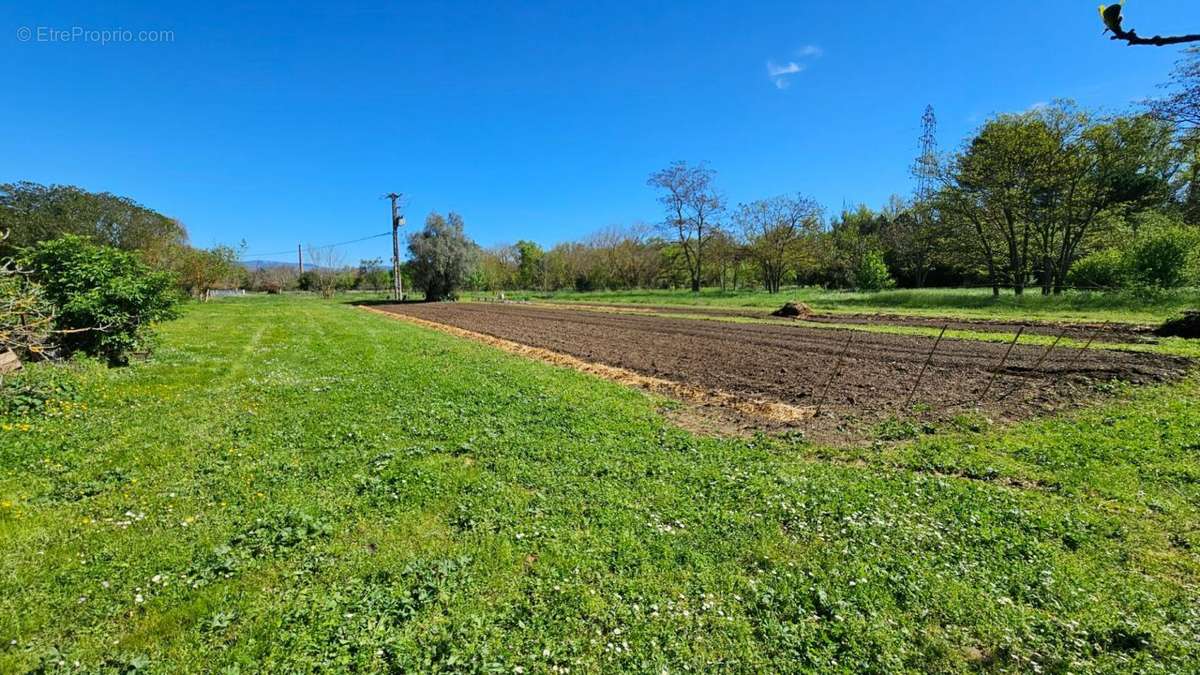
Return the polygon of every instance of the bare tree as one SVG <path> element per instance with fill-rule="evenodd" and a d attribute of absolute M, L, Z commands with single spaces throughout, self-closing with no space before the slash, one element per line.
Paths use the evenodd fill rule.
<path fill-rule="evenodd" d="M 338 276 L 345 264 L 345 256 L 334 247 L 311 247 L 307 248 L 307 256 L 314 274 L 317 288 L 324 298 L 330 298 L 334 296 L 337 286 Z"/>
<path fill-rule="evenodd" d="M 667 168 L 650 175 L 647 185 L 660 190 L 659 200 L 667 213 L 662 225 L 663 230 L 676 240 L 685 258 L 693 292 L 699 292 L 702 279 L 704 252 L 705 246 L 719 227 L 719 219 L 724 209 L 724 201 L 716 191 L 712 181 L 716 173 L 704 164 L 692 166 L 683 161 L 677 161 Z"/>
<path fill-rule="evenodd" d="M 0 374 L 20 367 L 20 358 L 43 358 L 53 343 L 54 308 L 45 297 L 38 286 L 28 281 L 26 273 L 17 267 L 10 257 L 4 257 L 0 262 Z M 8 230 L 0 232 L 0 243 L 8 238 Z"/>
<path fill-rule="evenodd" d="M 1180 127 L 1190 129 L 1200 128 L 1200 47 L 1187 49 L 1185 58 L 1177 63 L 1170 80 L 1165 86 L 1170 91 L 1166 97 L 1147 102 L 1153 115 L 1162 120 L 1170 122 Z"/>
<path fill-rule="evenodd" d="M 786 273 L 806 254 L 802 244 L 820 231 L 822 210 L 816 202 L 798 194 L 772 198 L 741 205 L 734 217 L 746 239 L 749 252 L 759 267 L 767 290 L 772 293 L 778 293 Z"/>

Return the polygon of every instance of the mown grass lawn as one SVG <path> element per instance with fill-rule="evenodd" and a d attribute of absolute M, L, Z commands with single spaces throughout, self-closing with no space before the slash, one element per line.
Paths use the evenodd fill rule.
<path fill-rule="evenodd" d="M 124 369 L 80 368 L 81 394 L 44 414 L 5 417 L 0 448 L 0 672 L 146 669 L 156 672 L 234 672 L 335 670 L 540 672 L 823 671 L 1193 672 L 1200 668 L 1200 394 L 1196 380 L 1128 395 L 1104 409 L 1001 431 L 965 421 L 959 431 L 895 444 L 832 451 L 782 439 L 703 439 L 672 427 L 644 394 L 331 302 L 293 298 L 249 298 L 191 307 L 183 319 L 162 327 L 162 346 L 153 360 Z"/>
<path fill-rule="evenodd" d="M 1161 291 L 1149 296 L 1132 291 L 1116 292 L 1068 291 L 1060 295 L 1042 296 L 1038 288 L 1030 289 L 1020 297 L 1007 290 L 995 298 L 990 289 L 929 288 L 925 289 L 899 289 L 877 292 L 828 291 L 814 287 L 788 287 L 776 295 L 760 290 L 721 291 L 717 288 L 705 288 L 698 295 L 685 289 L 671 290 L 507 292 L 509 298 L 530 298 L 560 302 L 585 302 L 755 308 L 776 309 L 787 301 L 803 301 L 817 311 L 837 313 L 891 313 L 895 314 L 1012 320 L 1031 319 L 1077 321 L 1106 321 L 1132 323 L 1157 324 L 1186 310 L 1200 307 L 1200 289 L 1186 288 Z M 495 293 L 475 293 L 470 296 L 491 297 Z"/>

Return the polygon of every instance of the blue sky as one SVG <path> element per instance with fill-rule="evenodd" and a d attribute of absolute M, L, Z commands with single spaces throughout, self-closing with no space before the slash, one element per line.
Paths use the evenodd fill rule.
<path fill-rule="evenodd" d="M 880 205 L 891 193 L 907 193 L 923 107 L 936 106 L 942 149 L 953 148 L 991 113 L 1023 110 L 1060 96 L 1116 112 L 1155 92 L 1179 54 L 1178 49 L 1128 48 L 1102 38 L 1095 0 L 1040 2 L 490 2 L 471 3 L 238 2 L 219 8 L 172 2 L 5 2 L 0 54 L 6 73 L 0 179 L 72 184 L 129 196 L 185 222 L 196 246 L 245 241 L 251 254 L 352 239 L 388 230 L 387 191 L 405 192 L 411 229 L 432 209 L 462 212 L 469 233 L 484 246 L 529 237 L 547 245 L 610 226 L 654 221 L 660 214 L 645 177 L 674 160 L 709 161 L 730 203 L 799 190 L 834 210 L 847 201 Z M 1192 0 L 1128 0 L 1127 25 L 1143 33 L 1200 31 L 1200 4 Z M 48 30 L 129 30 L 134 41 L 103 44 L 86 37 L 52 40 Z M 389 255 L 386 238 L 345 248 L 346 259 Z M 140 31 L 172 31 L 171 41 L 136 41 Z"/>

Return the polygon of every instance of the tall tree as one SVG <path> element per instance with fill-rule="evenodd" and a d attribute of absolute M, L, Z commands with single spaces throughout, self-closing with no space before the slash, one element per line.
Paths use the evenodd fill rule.
<path fill-rule="evenodd" d="M 683 161 L 677 161 L 666 168 L 651 175 L 646 183 L 660 192 L 659 200 L 667 214 L 662 224 L 663 230 L 676 241 L 686 264 L 693 292 L 699 292 L 702 280 L 705 247 L 719 227 L 719 220 L 724 208 L 724 202 L 712 183 L 716 173 L 704 164 L 692 166 Z"/>
<path fill-rule="evenodd" d="M 813 200 L 798 194 L 775 197 L 740 205 L 734 217 L 744 236 L 748 253 L 760 269 L 764 285 L 769 293 L 778 293 L 783 280 L 790 270 L 794 270 L 800 259 L 811 256 L 811 250 L 805 250 L 805 243 L 810 242 L 820 230 L 822 214 L 820 206 Z"/>
<path fill-rule="evenodd" d="M 1156 117 L 1186 128 L 1200 127 L 1200 47 L 1193 47 L 1186 50 L 1184 58 L 1177 63 L 1168 82 L 1164 86 L 1168 92 L 1165 97 L 1147 102 L 1151 111 Z"/>
<path fill-rule="evenodd" d="M 462 287 L 474 269 L 479 259 L 479 247 L 465 235 L 462 217 L 452 211 L 445 217 L 433 211 L 427 218 L 423 229 L 410 235 L 408 245 L 411 256 L 410 263 L 414 284 L 424 292 L 427 301 L 437 301 L 455 298 L 458 289 Z"/>
<path fill-rule="evenodd" d="M 544 262 L 545 252 L 537 243 L 527 240 L 520 240 L 514 246 L 517 258 L 517 283 L 519 288 L 532 290 L 544 288 Z"/>
<path fill-rule="evenodd" d="M 170 258 L 165 252 L 183 245 L 187 237 L 186 231 L 180 222 L 150 209 L 130 199 L 107 193 L 92 193 L 77 187 L 59 185 L 45 186 L 31 182 L 0 184 L 0 231 L 10 231 L 9 239 L 0 242 L 0 255 L 11 255 L 15 250 L 68 234 L 81 236 L 95 243 L 131 251 L 137 250 L 155 257 Z"/>
<path fill-rule="evenodd" d="M 1003 283 L 1020 295 L 1036 274 L 1043 293 L 1061 292 L 1070 267 L 1085 249 L 1087 240 L 1113 218 L 1166 201 L 1179 163 L 1169 126 L 1143 116 L 1098 120 L 1066 101 L 1052 106 L 1019 115 L 1003 115 L 990 121 L 949 166 L 943 202 L 958 216 L 971 224 L 979 240 L 995 289 Z"/>

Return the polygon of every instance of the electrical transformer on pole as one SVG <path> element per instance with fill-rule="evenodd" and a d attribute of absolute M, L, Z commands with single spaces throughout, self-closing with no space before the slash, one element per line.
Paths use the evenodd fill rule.
<path fill-rule="evenodd" d="M 400 212 L 399 202 L 401 195 L 396 193 L 391 193 L 386 196 L 391 200 L 393 252 L 393 299 L 399 301 L 403 299 L 403 290 L 400 266 L 400 253 L 398 231 L 401 226 L 405 224 L 405 218 Z"/>

